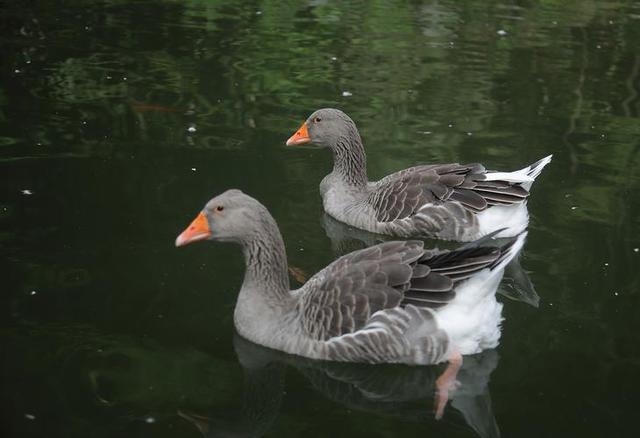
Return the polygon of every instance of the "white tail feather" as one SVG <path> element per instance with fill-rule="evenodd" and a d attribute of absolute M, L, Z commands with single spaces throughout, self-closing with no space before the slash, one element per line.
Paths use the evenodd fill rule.
<path fill-rule="evenodd" d="M 521 173 L 522 170 L 518 171 L 512 172 L 493 172 L 485 174 L 485 180 L 490 181 L 497 180 L 518 183 L 529 182 L 533 182 L 534 179 L 525 173 Z"/>
<path fill-rule="evenodd" d="M 485 174 L 485 180 L 490 181 L 498 180 L 516 183 L 521 183 L 524 188 L 528 190 L 531 186 L 536 177 L 540 174 L 544 167 L 551 162 L 552 155 L 549 155 L 526 167 L 513 172 L 489 172 Z"/>
<path fill-rule="evenodd" d="M 527 170 L 528 175 L 533 179 L 539 176 L 545 166 L 551 162 L 553 155 L 548 155 L 522 170 Z"/>

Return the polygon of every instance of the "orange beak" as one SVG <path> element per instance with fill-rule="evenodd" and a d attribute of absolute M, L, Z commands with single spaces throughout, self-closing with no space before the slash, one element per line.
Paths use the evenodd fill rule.
<path fill-rule="evenodd" d="M 287 146 L 303 144 L 310 143 L 311 140 L 308 134 L 307 124 L 305 121 L 298 130 L 298 131 L 289 138 L 286 143 Z"/>
<path fill-rule="evenodd" d="M 198 241 L 208 239 L 212 234 L 207 220 L 204 214 L 200 212 L 190 225 L 177 237 L 175 243 L 176 247 L 183 246 Z"/>

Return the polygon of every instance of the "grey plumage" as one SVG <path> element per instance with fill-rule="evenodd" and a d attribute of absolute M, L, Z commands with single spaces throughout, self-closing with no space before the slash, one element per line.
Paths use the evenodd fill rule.
<path fill-rule="evenodd" d="M 366 203 L 372 207 L 377 221 L 387 223 L 415 216 L 422 208 L 432 206 L 443 206 L 449 203 L 458 203 L 463 209 L 449 209 L 448 212 L 454 220 L 460 219 L 470 224 L 474 222 L 473 215 L 496 205 L 510 205 L 522 203 L 528 198 L 529 192 L 519 184 L 502 181 L 484 181 L 486 169 L 478 163 L 462 165 L 454 164 L 417 166 L 394 173 L 375 183 L 366 199 Z M 430 234 L 428 230 L 423 234 Z"/>
<path fill-rule="evenodd" d="M 321 217 L 324 230 L 331 243 L 333 254 L 337 257 L 353 251 L 377 244 L 392 239 L 389 237 L 375 234 L 349 226 L 325 213 Z M 536 307 L 539 303 L 539 297 L 531 280 L 519 262 L 518 256 L 506 266 L 503 280 L 497 290 L 497 294 L 515 301 L 521 301 Z M 480 242 L 485 244 L 490 242 L 503 230 L 499 229 L 472 243 Z M 414 270 L 414 278 L 420 277 L 421 268 L 430 269 L 423 265 L 415 265 Z M 430 245 L 426 241 L 424 245 Z M 458 248 L 463 249 L 464 245 Z"/>
<path fill-rule="evenodd" d="M 455 163 L 444 165 L 433 165 L 417 166 L 397 172 L 384 178 L 377 183 L 374 191 L 369 194 L 367 201 L 375 210 L 377 220 L 385 222 L 406 218 L 417 213 L 421 206 L 442 203 L 450 200 L 458 202 L 467 209 L 473 212 L 481 211 L 487 208 L 490 204 L 479 192 L 473 191 L 478 185 L 477 180 L 483 179 L 484 167 L 479 164 L 460 165 Z M 510 191 L 510 185 L 503 187 L 498 187 L 494 190 Z M 520 202 L 528 195 L 527 191 L 525 196 L 514 202 Z"/>
<path fill-rule="evenodd" d="M 501 246 L 482 246 L 473 243 L 452 251 L 425 250 L 421 241 L 389 241 L 342 256 L 312 277 L 297 291 L 288 291 L 286 254 L 280 233 L 274 220 L 262 204 L 239 191 L 228 191 L 210 201 L 203 211 L 211 231 L 211 240 L 232 240 L 242 244 L 246 265 L 245 277 L 236 307 L 234 320 L 239 333 L 258 344 L 313 358 L 352 362 L 425 364 L 439 362 L 447 358 L 451 340 L 439 325 L 436 312 L 451 303 L 466 280 L 487 270 L 503 269 L 503 265 L 523 244 L 524 235 Z"/>
<path fill-rule="evenodd" d="M 550 161 L 549 156 L 520 171 L 503 173 L 487 171 L 483 165 L 477 163 L 463 164 L 459 163 L 416 166 L 393 173 L 376 182 L 368 182 L 366 170 L 366 156 L 361 139 L 355 124 L 345 113 L 336 109 L 326 108 L 315 112 L 305 121 L 309 136 L 307 141 L 331 148 L 334 164 L 333 171 L 319 184 L 325 211 L 337 219 L 356 227 L 372 232 L 403 237 L 430 237 L 466 241 L 474 240 L 502 225 L 500 219 L 482 222 L 479 214 L 496 207 L 514 207 L 503 213 L 514 221 L 513 226 L 506 229 L 503 237 L 514 236 L 524 230 L 527 219 L 525 203 L 529 195 L 529 189 L 533 180 Z M 515 207 L 521 207 L 525 209 L 524 213 Z"/>

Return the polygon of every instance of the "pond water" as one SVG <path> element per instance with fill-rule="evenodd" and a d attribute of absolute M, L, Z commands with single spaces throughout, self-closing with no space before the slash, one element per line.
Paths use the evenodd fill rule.
<path fill-rule="evenodd" d="M 1 8 L 0 107 L 0 330 L 2 350 L 1 426 L 5 437 L 200 436 L 431 436 L 446 437 L 635 436 L 635 410 L 640 403 L 640 1 L 392 1 L 388 2 L 284 1 L 67 1 L 6 2 Z M 262 201 L 277 219 L 287 245 L 290 264 L 311 275 L 347 249 L 363 243 L 331 241 L 335 226 L 323 216 L 317 185 L 332 166 L 328 150 L 284 147 L 284 142 L 313 110 L 322 107 L 341 107 L 357 122 L 367 149 L 371 179 L 417 163 L 478 161 L 493 169 L 516 170 L 550 153 L 555 157 L 536 182 L 529 204 L 531 222 L 521 264 L 539 296 L 524 297 L 503 286 L 503 336 L 498 349 L 465 359 L 460 388 L 439 422 L 433 418 L 433 379 L 443 367 L 334 366 L 282 355 L 246 342 L 234 334 L 232 313 L 244 268 L 240 250 L 236 246 L 200 244 L 176 250 L 173 240 L 209 198 L 234 186 Z"/>

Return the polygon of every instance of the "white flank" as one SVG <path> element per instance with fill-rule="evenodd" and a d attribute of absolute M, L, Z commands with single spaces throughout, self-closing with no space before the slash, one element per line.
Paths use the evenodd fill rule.
<path fill-rule="evenodd" d="M 501 228 L 505 228 L 505 230 L 499 233 L 496 237 L 510 237 L 515 236 L 525 230 L 528 225 L 529 217 L 526 203 L 522 203 L 505 206 L 494 206 L 483 211 L 477 214 L 478 232 L 476 238 L 484 236 Z"/>
<path fill-rule="evenodd" d="M 497 287 L 502 278 L 505 266 L 516 256 L 524 244 L 527 232 L 520 234 L 506 256 L 499 265 L 490 270 L 486 269 L 473 276 L 457 289 L 455 298 L 450 304 L 435 312 L 439 327 L 447 333 L 459 352 L 464 355 L 478 353 L 485 349 L 497 347 L 500 336 L 500 328 L 502 304 L 496 301 L 495 295 Z"/>

